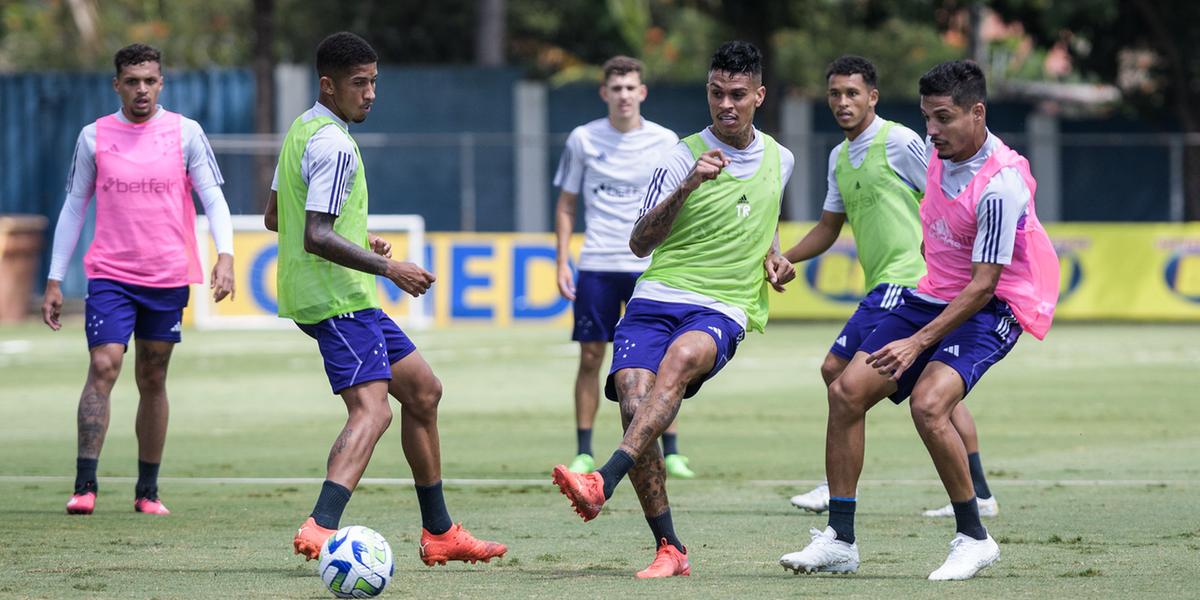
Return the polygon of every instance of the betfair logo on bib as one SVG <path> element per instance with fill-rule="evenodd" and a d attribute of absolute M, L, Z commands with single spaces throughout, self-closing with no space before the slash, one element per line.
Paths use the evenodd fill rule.
<path fill-rule="evenodd" d="M 100 187 L 104 192 L 127 193 L 174 193 L 182 189 L 182 182 L 177 179 L 144 178 L 139 180 L 131 181 L 112 177 L 108 177 Z"/>
<path fill-rule="evenodd" d="M 736 206 L 738 217 L 745 218 L 749 216 L 751 208 L 749 201 L 745 195 L 743 194 L 738 201 Z"/>

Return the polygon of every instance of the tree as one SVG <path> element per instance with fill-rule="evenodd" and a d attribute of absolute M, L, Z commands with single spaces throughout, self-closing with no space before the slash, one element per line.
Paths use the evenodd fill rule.
<path fill-rule="evenodd" d="M 1042 46 L 1066 41 L 1076 68 L 1119 86 L 1128 108 L 1150 122 L 1161 122 L 1161 114 L 1171 114 L 1184 132 L 1200 134 L 1200 2 L 1189 0 L 1077 0 L 1073 2 L 1053 2 L 1049 0 L 994 0 L 991 7 L 1006 19 L 1019 20 Z M 1185 220 L 1200 220 L 1200 144 L 1185 146 L 1184 159 L 1185 186 Z"/>

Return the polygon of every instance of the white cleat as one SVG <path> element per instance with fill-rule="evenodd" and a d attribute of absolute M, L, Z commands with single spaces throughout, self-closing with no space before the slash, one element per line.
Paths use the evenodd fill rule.
<path fill-rule="evenodd" d="M 820 572 L 839 573 L 855 573 L 859 565 L 859 552 L 856 544 L 850 544 L 836 539 L 836 532 L 829 526 L 823 531 L 811 528 L 812 540 L 803 550 L 783 555 L 779 561 L 782 566 L 796 574 L 801 572 L 808 573 Z"/>
<path fill-rule="evenodd" d="M 985 499 L 977 499 L 978 510 L 981 517 L 995 517 L 999 514 L 998 503 L 995 496 Z M 926 517 L 933 517 L 937 518 L 948 517 L 954 517 L 953 504 L 949 504 L 938 509 L 932 509 L 924 511 L 922 515 Z"/>
<path fill-rule="evenodd" d="M 798 495 L 792 497 L 790 501 L 793 506 L 803 510 L 816 513 L 820 513 L 826 511 L 829 506 L 830 497 L 829 488 L 827 482 L 823 482 L 811 491 Z"/>
<path fill-rule="evenodd" d="M 984 540 L 977 540 L 959 532 L 950 543 L 950 552 L 944 564 L 929 575 L 928 579 L 932 581 L 965 580 L 974 577 L 978 572 L 997 561 L 1000 556 L 999 546 L 989 534 Z"/>

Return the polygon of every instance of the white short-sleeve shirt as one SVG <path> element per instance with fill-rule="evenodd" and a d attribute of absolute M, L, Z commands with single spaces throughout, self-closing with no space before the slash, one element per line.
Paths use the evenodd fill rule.
<path fill-rule="evenodd" d="M 924 192 L 928 164 L 927 157 L 926 143 L 912 130 L 896 123 L 889 131 L 885 144 L 886 158 L 889 167 L 910 187 L 919 192 Z M 865 160 L 868 150 L 883 126 L 885 120 L 877 116 L 855 140 L 845 140 L 833 148 L 829 155 L 827 177 L 827 193 L 822 210 L 838 213 L 846 213 L 844 201 L 838 187 L 835 171 L 839 155 L 843 147 L 847 147 L 849 162 L 855 169 Z"/>
<path fill-rule="evenodd" d="M 649 258 L 639 258 L 629 249 L 629 239 L 654 168 L 678 141 L 676 133 L 643 118 L 641 126 L 627 132 L 616 130 L 607 117 L 592 121 L 574 129 L 568 139 L 553 183 L 566 192 L 583 196 L 585 211 L 585 239 L 578 265 L 580 270 L 596 271 L 641 272 L 649 265 Z"/>

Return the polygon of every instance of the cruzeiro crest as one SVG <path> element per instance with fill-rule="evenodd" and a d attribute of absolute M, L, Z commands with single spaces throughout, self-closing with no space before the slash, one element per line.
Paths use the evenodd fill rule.
<path fill-rule="evenodd" d="M 742 218 L 748 217 L 750 213 L 751 207 L 749 200 L 744 193 L 736 203 L 736 208 L 738 216 Z"/>

